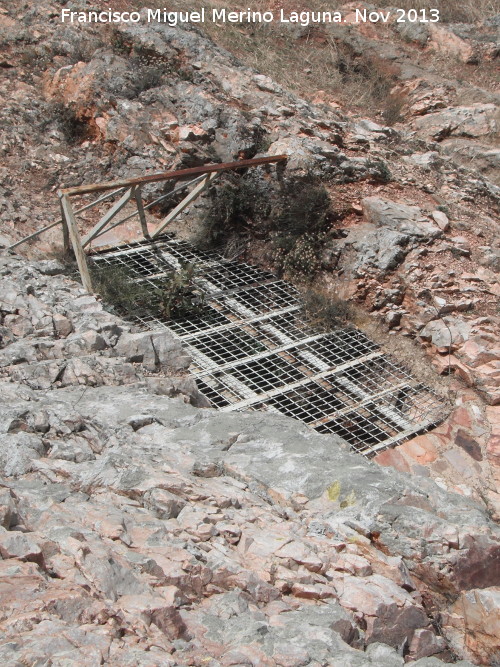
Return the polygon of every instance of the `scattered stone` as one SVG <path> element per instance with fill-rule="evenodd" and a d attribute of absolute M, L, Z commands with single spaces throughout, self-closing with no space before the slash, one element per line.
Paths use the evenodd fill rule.
<path fill-rule="evenodd" d="M 449 219 L 446 214 L 438 210 L 432 211 L 432 216 L 434 220 L 440 229 L 445 232 L 449 229 L 450 225 Z"/>

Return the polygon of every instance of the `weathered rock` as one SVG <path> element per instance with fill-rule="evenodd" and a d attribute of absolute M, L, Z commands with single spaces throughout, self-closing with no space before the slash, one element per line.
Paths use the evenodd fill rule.
<path fill-rule="evenodd" d="M 444 232 L 448 230 L 450 225 L 449 220 L 446 214 L 438 210 L 432 211 L 432 216 L 434 220 L 440 229 Z"/>
<path fill-rule="evenodd" d="M 470 326 L 462 320 L 452 317 L 444 317 L 429 322 L 418 334 L 421 339 L 431 342 L 437 349 L 441 353 L 446 353 L 452 350 L 458 349 L 464 342 L 468 340 L 470 333 Z"/>
<path fill-rule="evenodd" d="M 42 552 L 39 545 L 28 536 L 20 532 L 6 530 L 0 526 L 0 554 L 3 559 L 10 559 L 14 558 L 19 560 L 36 562 L 41 564 L 43 560 Z"/>
<path fill-rule="evenodd" d="M 430 24 L 429 31 L 429 47 L 450 57 L 458 58 L 465 63 L 471 63 L 474 59 L 474 50 L 471 44 L 466 41 L 450 30 L 443 26 L 439 25 Z"/>
<path fill-rule="evenodd" d="M 39 458 L 45 453 L 45 448 L 41 438 L 31 434 L 21 432 L 2 436 L 2 447 L 0 451 L 0 468 L 5 476 L 11 476 L 21 475 L 29 472 L 32 468 L 33 461 Z"/>
<path fill-rule="evenodd" d="M 386 227 L 392 230 L 406 235 L 411 238 L 422 239 L 430 239 L 435 238 L 441 235 L 440 229 L 430 222 L 422 213 L 418 207 L 394 202 L 376 197 L 366 197 L 361 203 L 366 216 L 370 222 L 380 227 Z"/>
<path fill-rule="evenodd" d="M 415 126 L 424 135 L 437 141 L 441 141 L 451 136 L 480 137 L 494 133 L 496 129 L 496 123 L 495 116 L 497 107 L 493 104 L 476 104 L 469 107 L 455 107 L 423 116 L 415 120 Z"/>
<path fill-rule="evenodd" d="M 487 246 L 483 246 L 479 249 L 481 250 L 481 254 L 479 258 L 479 263 L 483 266 L 490 268 L 496 272 L 500 272 L 500 248 L 496 248 Z"/>
<path fill-rule="evenodd" d="M 480 590 L 470 590 L 461 594 L 458 600 L 451 606 L 449 611 L 443 614 L 444 631 L 452 646 L 460 646 L 460 651 L 476 664 L 487 664 L 498 648 L 498 637 L 500 633 L 500 588 L 487 588 Z"/>
<path fill-rule="evenodd" d="M 118 356 L 124 357 L 127 362 L 140 363 L 149 371 L 157 371 L 169 369 L 178 371 L 186 369 L 190 362 L 189 357 L 183 353 L 180 343 L 166 332 L 153 334 L 148 333 L 128 334 L 122 335 L 114 349 L 114 353 Z"/>

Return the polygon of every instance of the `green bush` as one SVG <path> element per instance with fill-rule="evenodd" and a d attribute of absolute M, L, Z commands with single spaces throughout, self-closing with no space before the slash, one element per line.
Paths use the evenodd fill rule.
<path fill-rule="evenodd" d="M 122 316 L 134 319 L 140 317 L 154 316 L 169 319 L 173 319 L 195 314 L 199 314 L 204 304 L 204 295 L 197 287 L 195 282 L 196 270 L 195 265 L 186 263 L 181 268 L 159 281 L 157 286 L 153 287 L 149 282 L 138 282 L 136 278 L 130 276 L 124 268 L 116 266 L 94 264 L 91 268 L 91 277 L 95 289 L 100 295 L 105 303 L 111 306 Z"/>
<path fill-rule="evenodd" d="M 197 286 L 195 281 L 196 273 L 196 268 L 194 264 L 190 263 L 185 263 L 180 270 L 173 273 L 162 283 L 159 296 L 159 311 L 162 316 L 168 319 L 184 317 L 191 315 L 199 314 L 204 306 L 204 293 Z"/>
<path fill-rule="evenodd" d="M 265 179 L 231 175 L 226 177 L 220 185 L 210 190 L 211 204 L 197 243 L 205 247 L 219 247 L 234 243 L 235 238 L 246 241 L 254 239 L 268 240 L 270 245 L 270 257 L 278 270 L 300 280 L 313 277 L 321 267 L 320 259 L 322 246 L 329 224 L 330 198 L 323 184 L 309 176 L 299 180 L 284 182 L 275 182 L 273 186 Z"/>
<path fill-rule="evenodd" d="M 123 267 L 117 266 L 93 264 L 90 268 L 92 282 L 95 290 L 102 298 L 105 303 L 111 306 L 120 314 L 126 317 L 139 317 L 149 315 L 158 309 L 159 297 L 158 290 L 152 288 L 148 284 L 137 282 L 129 275 Z"/>

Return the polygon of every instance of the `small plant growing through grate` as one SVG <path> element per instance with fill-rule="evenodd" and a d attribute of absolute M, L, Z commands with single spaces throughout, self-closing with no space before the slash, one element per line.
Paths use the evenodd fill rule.
<path fill-rule="evenodd" d="M 199 315 L 201 312 L 205 303 L 204 293 L 198 288 L 195 282 L 196 272 L 196 266 L 192 263 L 183 263 L 180 270 L 169 275 L 163 282 L 160 290 L 159 309 L 160 315 L 168 319 L 172 319 L 185 317 L 189 315 Z"/>

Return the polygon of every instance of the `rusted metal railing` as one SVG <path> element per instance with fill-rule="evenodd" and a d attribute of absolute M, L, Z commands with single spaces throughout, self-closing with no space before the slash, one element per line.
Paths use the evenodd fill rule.
<path fill-rule="evenodd" d="M 143 237 L 147 239 L 155 239 L 183 211 L 219 176 L 221 172 L 281 162 L 287 159 L 287 155 L 280 155 L 249 159 L 226 163 L 205 165 L 198 167 L 97 184 L 83 185 L 70 188 L 61 188 L 58 192 L 61 208 L 61 219 L 18 241 L 9 247 L 12 249 L 62 223 L 65 250 L 69 250 L 70 244 L 73 249 L 84 288 L 87 292 L 92 293 L 92 283 L 88 267 L 85 249 L 98 237 L 133 218 L 138 217 Z M 145 211 L 191 186 L 195 187 L 168 214 L 153 230 L 149 232 Z M 81 237 L 77 222 L 78 215 L 115 196 L 121 196 L 99 220 L 88 233 Z M 166 194 L 145 205 L 143 200 L 142 189 L 144 185 L 170 180 L 183 180 L 189 179 Z M 75 197 L 105 192 L 97 199 L 75 210 L 70 199 Z M 135 204 L 135 211 L 121 220 L 112 222 L 124 207 L 130 203 Z"/>

